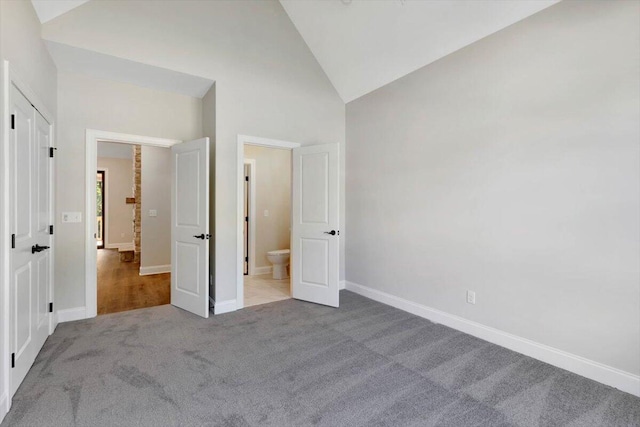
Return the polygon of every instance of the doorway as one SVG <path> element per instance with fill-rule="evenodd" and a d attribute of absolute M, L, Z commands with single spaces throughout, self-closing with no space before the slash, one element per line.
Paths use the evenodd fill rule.
<path fill-rule="evenodd" d="M 86 221 L 87 234 L 86 247 L 86 306 L 83 318 L 95 317 L 98 313 L 98 295 L 106 304 L 101 304 L 100 314 L 168 303 L 170 294 L 170 259 L 158 268 L 146 272 L 154 274 L 144 275 L 145 271 L 140 269 L 140 259 L 134 260 L 135 248 L 134 230 L 135 226 L 134 167 L 134 146 L 162 147 L 168 152 L 170 147 L 180 141 L 87 130 L 87 146 L 86 161 L 87 179 L 86 188 L 95 190 L 88 192 L 86 211 L 98 213 L 98 171 L 105 171 L 103 178 L 103 230 L 99 231 L 99 221 Z M 166 291 L 162 292 L 152 288 L 160 283 L 165 283 Z M 170 179 L 161 195 L 164 199 L 170 191 Z M 170 213 L 162 211 L 158 207 L 158 217 L 169 217 Z M 101 236 L 103 241 L 103 249 L 98 249 L 97 237 Z M 111 160 L 98 164 L 98 157 Z M 162 165 L 164 176 L 168 165 Z M 99 149 L 99 144 L 111 144 L 103 147 Z M 170 242 L 166 251 L 170 253 Z M 170 221 L 165 228 L 170 229 Z"/>
<path fill-rule="evenodd" d="M 97 234 L 96 239 L 97 249 L 104 249 L 105 245 L 105 240 L 106 208 L 105 203 L 106 199 L 105 195 L 106 189 L 105 185 L 106 181 L 105 176 L 106 170 L 98 170 L 96 177 L 96 226 Z"/>
<path fill-rule="evenodd" d="M 235 309 L 240 309 L 246 306 L 245 289 L 246 236 L 243 230 L 248 229 L 251 236 L 251 217 L 247 228 L 246 224 L 245 205 L 247 199 L 245 192 L 247 178 L 244 172 L 245 154 L 246 147 L 255 146 L 287 150 L 291 153 L 290 214 L 290 230 L 289 249 L 287 253 L 290 269 L 290 294 L 293 298 L 334 307 L 339 307 L 339 245 L 341 237 L 339 227 L 339 144 L 324 144 L 301 147 L 298 143 L 287 142 L 243 135 L 238 135 L 237 140 L 237 271 L 237 281 L 236 300 L 232 302 Z M 256 213 L 256 218 L 271 214 L 268 210 Z M 260 181 L 260 166 L 256 165 L 256 181 Z M 251 261 L 251 237 L 249 241 L 249 261 Z M 221 312 L 231 311 L 225 306 Z"/>
<path fill-rule="evenodd" d="M 291 292 L 290 279 L 268 279 L 273 266 L 265 260 L 264 269 L 257 268 L 255 261 L 256 257 L 255 241 L 257 216 L 256 201 L 252 202 L 257 192 L 255 185 L 260 179 L 260 166 L 249 155 L 245 155 L 245 149 L 249 147 L 253 149 L 275 149 L 292 153 L 293 148 L 297 148 L 301 145 L 297 143 L 243 135 L 238 135 L 237 142 L 238 179 L 237 184 L 238 203 L 237 208 L 238 229 L 237 236 L 237 281 L 235 309 L 241 309 L 247 306 L 245 287 L 259 288 L 260 283 L 255 283 L 258 276 L 263 276 L 264 281 L 277 280 L 270 285 L 279 290 L 266 291 L 268 299 L 268 293 L 279 293 L 279 299 L 291 298 Z M 257 298 L 250 300 L 248 304 L 255 304 L 256 300 L 266 300 L 255 292 Z M 249 165 L 248 169 L 249 175 L 245 174 L 245 163 Z M 282 249 L 291 247 L 289 242 Z M 265 214 L 264 208 L 261 213 L 263 219 Z M 289 190 L 289 203 L 291 203 L 291 194 Z M 289 161 L 289 171 L 292 165 Z M 293 262 L 290 256 L 289 263 Z"/>
<path fill-rule="evenodd" d="M 289 268 L 291 233 L 291 149 L 245 144 L 244 151 L 245 184 L 244 189 L 244 263 L 245 267 L 244 284 L 244 306 L 253 306 L 291 298 Z"/>
<path fill-rule="evenodd" d="M 171 277 L 170 273 L 171 255 L 170 229 L 171 201 L 166 196 L 171 187 L 170 175 L 165 172 L 171 167 L 171 153 L 169 149 L 160 147 L 145 147 L 135 144 L 98 141 L 97 153 L 96 200 L 97 284 L 97 315 L 162 305 L 170 303 Z"/>

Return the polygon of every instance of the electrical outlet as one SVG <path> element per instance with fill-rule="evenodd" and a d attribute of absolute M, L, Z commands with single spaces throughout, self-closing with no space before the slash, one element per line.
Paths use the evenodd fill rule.
<path fill-rule="evenodd" d="M 468 290 L 467 293 L 466 299 L 467 303 L 471 304 L 475 304 L 476 302 L 476 297 L 475 292 L 471 291 Z"/>
<path fill-rule="evenodd" d="M 157 217 L 158 215 L 157 210 L 153 209 L 152 209 L 150 210 L 149 211 L 149 217 Z"/>

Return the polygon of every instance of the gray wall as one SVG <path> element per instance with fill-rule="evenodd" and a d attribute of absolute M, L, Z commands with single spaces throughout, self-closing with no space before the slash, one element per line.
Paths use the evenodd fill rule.
<path fill-rule="evenodd" d="M 142 164 L 141 171 L 142 200 L 141 209 L 141 259 L 140 268 L 144 268 L 160 266 L 166 266 L 171 264 L 171 197 L 167 196 L 171 194 L 171 149 L 148 146 L 141 146 L 141 160 Z M 152 218 L 149 214 L 149 210 L 156 210 L 157 216 Z"/>
<path fill-rule="evenodd" d="M 158 91 L 127 84 L 92 78 L 77 73 L 59 73 L 59 83 L 58 170 L 56 184 L 57 216 L 56 220 L 57 242 L 55 269 L 56 290 L 59 310 L 83 307 L 85 303 L 85 222 L 87 215 L 85 208 L 85 143 L 86 129 L 92 129 L 138 135 L 172 139 L 188 140 L 200 137 L 202 133 L 202 100 L 182 95 Z M 83 213 L 83 223 L 61 223 L 59 213 L 65 211 L 79 211 Z"/>
<path fill-rule="evenodd" d="M 640 371 L 640 162 L 640 67 L 639 2 L 565 1 L 400 79 L 347 105 L 347 280 L 462 317 L 638 375 Z M 476 306 L 465 303 L 466 290 L 476 291 Z"/>
<path fill-rule="evenodd" d="M 43 25 L 43 35 L 46 39 L 215 80 L 216 137 L 215 172 L 215 262 L 216 301 L 235 301 L 238 232 L 236 211 L 237 185 L 237 135 L 242 134 L 298 142 L 304 145 L 324 143 L 339 143 L 344 154 L 345 106 L 278 1 L 101 2 L 93 0 Z M 167 37 L 167 28 L 190 28 L 186 31 L 171 32 L 171 37 Z M 344 203 L 341 218 L 344 223 Z M 344 264 L 342 260 L 341 269 L 343 278 Z"/>

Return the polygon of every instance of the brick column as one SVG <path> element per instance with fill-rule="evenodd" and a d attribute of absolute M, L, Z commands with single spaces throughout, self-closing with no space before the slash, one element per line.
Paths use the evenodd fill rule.
<path fill-rule="evenodd" d="M 141 146 L 136 145 L 133 147 L 134 153 L 134 191 L 135 203 L 133 224 L 134 238 L 134 262 L 140 262 L 141 244 L 141 169 Z"/>

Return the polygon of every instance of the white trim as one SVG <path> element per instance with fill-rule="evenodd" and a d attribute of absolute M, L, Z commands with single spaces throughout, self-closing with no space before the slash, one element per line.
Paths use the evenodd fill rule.
<path fill-rule="evenodd" d="M 346 289 L 366 297 L 463 332 L 574 373 L 640 397 L 640 376 L 635 375 L 604 364 L 539 343 L 472 321 L 368 287 L 346 281 Z"/>
<path fill-rule="evenodd" d="M 244 249 L 242 240 L 243 230 L 243 217 L 244 205 L 243 198 L 244 190 L 243 186 L 244 176 L 244 144 L 292 150 L 302 145 L 298 143 L 278 140 L 237 134 L 237 154 L 236 173 L 237 187 L 236 194 L 237 202 L 236 219 L 237 223 L 236 234 L 237 265 L 236 270 L 236 309 L 242 309 L 244 306 L 244 279 L 243 256 Z"/>
<path fill-rule="evenodd" d="M 10 407 L 9 402 L 10 402 L 8 398 L 7 397 L 7 393 L 3 393 L 1 397 L 0 398 L 0 423 L 1 423 L 8 412 Z"/>
<path fill-rule="evenodd" d="M 171 271 L 171 264 L 167 264 L 169 265 L 160 265 L 144 267 L 140 267 L 139 271 L 139 275 L 142 276 L 158 274 L 166 273 L 170 273 Z"/>
<path fill-rule="evenodd" d="M 301 144 L 295 142 L 291 142 L 266 138 L 250 136 L 246 135 L 238 135 L 238 144 L 246 144 L 266 147 L 271 148 L 289 149 L 290 150 L 297 148 L 301 146 Z"/>
<path fill-rule="evenodd" d="M 345 290 L 346 288 L 346 282 L 345 280 L 341 280 L 340 282 L 339 280 L 339 290 Z"/>
<path fill-rule="evenodd" d="M 180 140 L 168 139 L 126 134 L 90 129 L 86 129 L 85 186 L 86 199 L 85 212 L 85 218 L 92 217 L 86 213 L 95 212 L 96 206 L 96 198 L 95 191 L 90 191 L 96 187 L 97 154 L 97 141 L 124 143 L 134 145 L 142 145 L 162 147 L 168 148 L 181 142 Z M 87 219 L 85 225 L 85 310 L 86 318 L 96 317 L 97 313 L 97 253 L 95 241 L 93 237 L 95 232 L 95 221 Z"/>
<path fill-rule="evenodd" d="M 249 166 L 249 210 L 248 214 L 249 218 L 249 231 L 248 229 L 249 236 L 248 240 L 249 242 L 248 255 L 249 259 L 248 272 L 249 275 L 256 275 L 255 271 L 256 267 L 255 263 L 256 251 L 256 187 L 257 172 L 256 171 L 256 163 L 255 159 L 248 159 L 244 158 L 244 164 Z"/>
<path fill-rule="evenodd" d="M 227 300 L 229 301 L 214 302 L 214 315 L 218 315 L 238 310 L 237 305 L 237 301 L 235 300 Z"/>
<path fill-rule="evenodd" d="M 273 266 L 264 266 L 262 267 L 255 267 L 254 270 L 254 274 L 249 274 L 252 276 L 268 274 L 271 274 L 273 270 L 272 267 Z"/>
<path fill-rule="evenodd" d="M 75 308 L 59 310 L 58 309 L 57 314 L 58 320 L 60 323 L 73 321 L 85 319 L 90 317 L 86 315 L 86 311 L 85 307 L 77 307 Z"/>
<path fill-rule="evenodd" d="M 103 216 L 104 227 L 104 231 L 103 242 L 104 248 L 107 248 L 108 244 L 109 228 L 108 218 L 110 214 L 108 210 L 108 193 L 110 188 L 109 177 L 109 169 L 105 167 L 97 167 L 96 172 L 104 171 L 104 179 L 105 181 L 103 187 L 104 192 L 103 197 L 104 201 L 103 212 L 107 214 Z"/>
<path fill-rule="evenodd" d="M 57 165 L 57 157 L 54 153 L 54 157 L 51 160 L 49 173 L 50 185 L 50 225 L 54 225 L 54 232 L 50 237 L 50 241 L 51 251 L 49 255 L 50 259 L 50 290 L 49 294 L 51 303 L 56 304 L 55 295 L 55 259 L 57 250 L 56 245 L 57 236 L 55 224 L 56 224 L 56 187 Z M 58 323 L 58 318 L 55 312 L 49 317 L 49 335 L 53 334 Z M 51 127 L 51 132 L 50 139 L 52 147 L 56 147 L 57 143 L 56 134 L 56 126 L 54 122 L 49 122 Z"/>
<path fill-rule="evenodd" d="M 7 73 L 9 79 L 29 101 L 41 114 L 49 124 L 54 124 L 54 115 L 47 109 L 45 105 L 37 95 L 30 87 L 25 80 L 20 77 L 26 75 L 22 71 L 17 69 L 14 65 L 10 65 L 8 61 L 5 61 Z M 7 97 L 9 97 L 9 93 L 7 93 Z"/>
<path fill-rule="evenodd" d="M 124 242 L 120 243 L 113 243 L 106 245 L 105 244 L 105 249 L 117 249 L 120 251 L 134 250 L 134 243 L 132 242 Z"/>
<path fill-rule="evenodd" d="M 9 196 L 10 192 L 9 177 L 9 140 L 10 134 L 9 113 L 9 98 L 10 90 L 9 65 L 8 61 L 3 61 L 2 68 L 2 104 L 0 108 L 2 115 L 0 119 L 3 121 L 0 150 L 0 234 L 3 238 L 0 248 L 0 301 L 2 305 L 0 309 L 0 324 L 3 328 L 0 332 L 0 350 L 2 354 L 0 358 L 4 363 L 0 366 L 0 392 L 8 402 L 0 407 L 0 422 L 10 405 L 10 400 L 8 396 L 10 388 L 9 380 L 10 376 L 9 360 L 10 338 L 10 250 L 8 250 L 8 241 L 4 240 L 10 233 L 10 219 Z"/>

